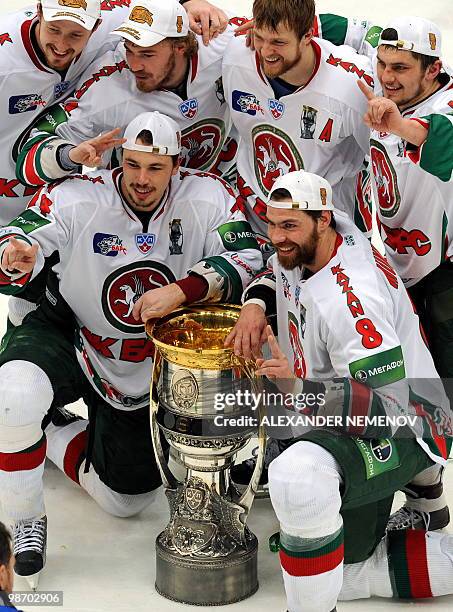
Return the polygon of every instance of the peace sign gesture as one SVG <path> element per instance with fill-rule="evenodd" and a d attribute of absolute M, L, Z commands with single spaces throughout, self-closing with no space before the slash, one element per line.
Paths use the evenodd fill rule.
<path fill-rule="evenodd" d="M 107 132 L 92 139 L 87 140 L 72 148 L 69 153 L 69 158 L 75 163 L 92 168 L 98 167 L 102 165 L 102 156 L 104 152 L 120 145 L 124 143 L 126 139 L 117 137 L 121 131 L 121 128 L 116 128 Z"/>

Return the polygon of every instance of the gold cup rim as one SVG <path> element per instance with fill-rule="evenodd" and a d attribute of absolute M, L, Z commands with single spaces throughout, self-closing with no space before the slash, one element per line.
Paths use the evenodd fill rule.
<path fill-rule="evenodd" d="M 238 319 L 241 310 L 241 306 L 232 304 L 194 304 L 189 306 L 184 306 L 175 310 L 171 313 L 153 322 L 148 321 L 145 325 L 145 330 L 148 336 L 156 346 L 162 349 L 170 349 L 186 355 L 197 354 L 209 356 L 233 355 L 233 349 L 230 347 L 225 347 L 213 349 L 195 348 L 175 347 L 156 338 L 156 333 L 167 323 L 173 319 L 185 314 L 201 313 L 202 312 L 228 311 L 236 313 Z"/>

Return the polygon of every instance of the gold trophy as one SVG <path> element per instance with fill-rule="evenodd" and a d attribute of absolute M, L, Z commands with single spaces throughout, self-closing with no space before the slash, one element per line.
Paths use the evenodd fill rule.
<path fill-rule="evenodd" d="M 151 385 L 151 427 L 156 458 L 170 507 L 170 522 L 156 540 L 156 590 L 165 597 L 175 601 L 198 605 L 213 606 L 237 602 L 250 596 L 258 590 L 257 567 L 257 538 L 247 527 L 246 522 L 258 485 L 264 462 L 265 435 L 260 416 L 242 401 L 230 401 L 245 389 L 260 392 L 253 377 L 253 364 L 237 358 L 231 349 L 224 348 L 224 341 L 239 317 L 240 307 L 227 305 L 197 305 L 181 309 L 159 320 L 154 327 L 147 325 L 147 332 L 154 342 L 156 350 Z M 235 457 L 258 429 L 258 451 L 256 467 L 246 490 L 241 496 L 231 482 L 229 473 Z M 161 440 L 161 431 L 187 471 L 185 481 L 178 481 L 169 467 Z M 217 399 L 229 393 L 230 400 L 220 414 Z"/>

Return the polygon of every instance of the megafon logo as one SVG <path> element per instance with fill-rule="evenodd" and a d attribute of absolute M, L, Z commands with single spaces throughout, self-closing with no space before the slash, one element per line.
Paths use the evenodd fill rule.
<path fill-rule="evenodd" d="M 404 360 L 400 359 L 402 360 L 393 361 L 387 364 L 373 368 L 368 370 L 368 376 L 375 376 L 379 374 L 383 374 L 391 371 L 404 365 Z"/>

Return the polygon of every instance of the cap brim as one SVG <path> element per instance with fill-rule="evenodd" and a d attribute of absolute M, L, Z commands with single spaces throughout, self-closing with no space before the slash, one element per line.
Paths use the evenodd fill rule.
<path fill-rule="evenodd" d="M 47 22 L 64 20 L 65 21 L 71 21 L 79 25 L 88 31 L 92 31 L 98 19 L 88 15 L 84 15 L 83 17 L 76 13 L 72 12 L 70 8 L 66 9 L 62 8 L 61 10 L 49 9 L 43 8 L 42 11 L 44 20 Z"/>
<path fill-rule="evenodd" d="M 126 22 L 111 32 L 111 34 L 120 36 L 141 47 L 150 47 L 157 44 L 166 38 L 166 36 L 156 33 L 144 30 L 135 26 L 129 26 Z"/>

